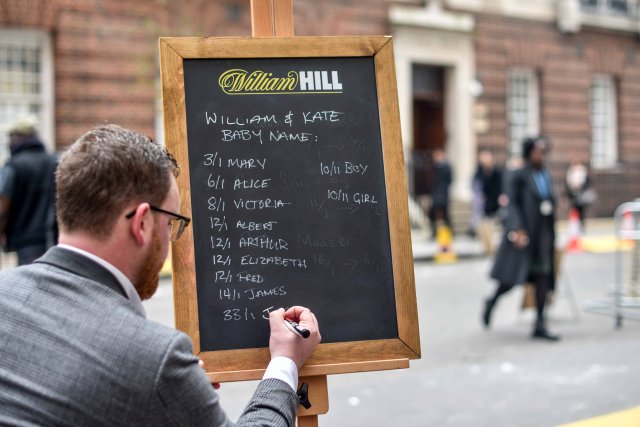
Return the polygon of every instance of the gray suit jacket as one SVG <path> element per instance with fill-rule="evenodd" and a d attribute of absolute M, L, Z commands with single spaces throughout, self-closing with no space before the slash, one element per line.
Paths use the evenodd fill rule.
<path fill-rule="evenodd" d="M 233 426 L 219 405 L 219 400 L 193 354 L 191 341 L 185 334 L 146 319 L 137 313 L 110 272 L 86 257 L 55 246 L 34 264 L 0 272 L 0 426 Z M 297 403 L 295 394 L 287 384 L 278 379 L 261 380 L 253 397 L 238 422 L 241 426 L 293 426 Z"/>

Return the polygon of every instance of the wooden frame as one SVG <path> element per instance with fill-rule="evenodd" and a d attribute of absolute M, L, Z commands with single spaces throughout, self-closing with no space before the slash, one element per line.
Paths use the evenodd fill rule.
<path fill-rule="evenodd" d="M 299 375 L 320 375 L 408 367 L 408 359 L 420 358 L 420 346 L 406 186 L 392 45 L 390 37 L 278 37 L 248 38 L 159 38 L 161 68 L 165 138 L 168 149 L 173 153 L 181 167 L 178 183 L 180 189 L 181 209 L 184 215 L 191 216 L 191 198 L 188 155 L 183 60 L 195 58 L 285 58 L 318 57 L 374 57 L 387 199 L 398 330 L 398 339 L 393 339 L 321 344 L 308 360 Z M 193 229 L 189 228 L 181 240 L 173 244 L 172 251 L 176 327 L 192 337 L 196 354 L 202 359 L 211 381 L 230 381 L 256 379 L 260 378 L 270 359 L 268 348 L 201 352 L 199 346 L 199 332 L 195 275 Z"/>

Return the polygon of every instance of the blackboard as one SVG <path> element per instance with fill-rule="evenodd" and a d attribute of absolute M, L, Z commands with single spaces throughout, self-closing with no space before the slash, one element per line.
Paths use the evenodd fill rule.
<path fill-rule="evenodd" d="M 397 331 L 385 183 L 374 65 L 372 57 L 329 58 L 189 59 L 184 61 L 186 111 L 201 351 L 267 347 L 269 334 L 268 311 L 299 304 L 312 308 L 322 326 L 324 343 L 397 338 Z M 292 89 L 278 91 L 268 88 L 281 83 L 280 76 L 291 82 Z M 310 75 L 313 79 L 300 90 L 301 82 Z M 250 92 L 251 79 L 258 81 Z"/>
<path fill-rule="evenodd" d="M 268 311 L 297 304 L 310 307 L 319 319 L 323 341 L 304 366 L 331 366 L 335 364 L 420 357 L 404 166 L 390 37 L 284 38 L 160 38 L 160 46 L 166 143 L 182 167 L 178 178 L 182 212 L 194 220 L 184 236 L 172 245 L 176 326 L 192 337 L 196 351 L 208 370 L 234 372 L 263 369 L 268 359 Z"/>

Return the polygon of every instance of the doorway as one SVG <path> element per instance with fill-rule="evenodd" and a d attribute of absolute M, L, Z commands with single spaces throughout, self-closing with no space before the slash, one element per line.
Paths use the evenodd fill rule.
<path fill-rule="evenodd" d="M 446 149 L 444 82 L 445 68 L 441 67 L 418 64 L 412 64 L 413 145 L 412 153 L 413 194 L 417 198 L 431 194 L 434 182 L 432 154 L 435 149 Z"/>

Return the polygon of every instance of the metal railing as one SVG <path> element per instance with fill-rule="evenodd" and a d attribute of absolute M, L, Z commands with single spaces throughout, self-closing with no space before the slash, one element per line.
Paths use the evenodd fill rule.
<path fill-rule="evenodd" d="M 640 198 L 634 201 L 621 204 L 615 211 L 614 217 L 617 246 L 615 257 L 615 281 L 608 298 L 585 301 L 585 310 L 600 314 L 614 316 L 616 328 L 621 328 L 623 318 L 640 320 L 640 278 L 639 274 L 640 270 Z M 623 260 L 623 245 L 624 241 L 632 241 L 632 247 L 626 261 Z"/>

